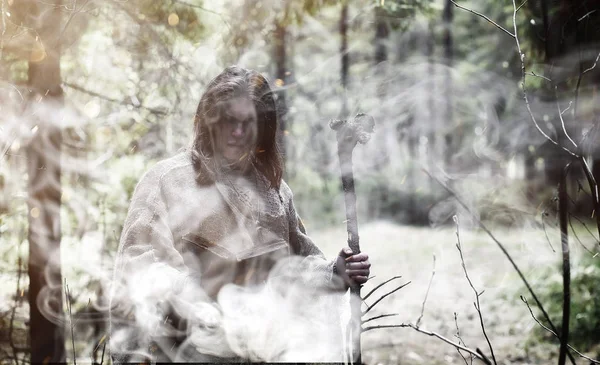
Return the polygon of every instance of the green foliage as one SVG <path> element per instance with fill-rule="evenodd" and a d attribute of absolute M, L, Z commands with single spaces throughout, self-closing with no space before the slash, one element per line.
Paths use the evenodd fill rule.
<path fill-rule="evenodd" d="M 593 257 L 586 255 L 578 263 L 572 263 L 571 276 L 571 309 L 569 339 L 569 343 L 580 351 L 586 352 L 600 349 L 600 257 Z M 560 332 L 561 328 L 563 289 L 561 267 L 554 267 L 552 272 L 548 272 L 546 284 L 539 293 L 540 299 L 553 322 Z M 556 338 L 538 326 L 533 333 L 531 341 L 540 341 L 557 342 Z M 542 323 L 545 322 L 538 316 Z"/>
<path fill-rule="evenodd" d="M 392 29 L 405 31 L 414 20 L 418 13 L 430 16 L 434 14 L 433 9 L 433 0 L 377 0 L 376 5 L 381 11 L 380 15 L 388 19 Z"/>

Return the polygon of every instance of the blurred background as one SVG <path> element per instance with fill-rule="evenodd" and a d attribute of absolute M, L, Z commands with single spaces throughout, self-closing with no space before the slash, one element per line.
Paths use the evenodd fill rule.
<path fill-rule="evenodd" d="M 461 344 L 491 354 L 473 303 L 476 299 L 463 270 L 464 264 L 479 295 L 482 318 L 498 364 L 545 364 L 558 359 L 559 341 L 537 324 L 519 295 L 526 297 L 539 321 L 548 325 L 505 255 L 478 222 L 483 222 L 518 264 L 559 330 L 563 311 L 563 283 L 559 212 L 566 216 L 571 268 L 570 344 L 590 357 L 600 358 L 600 279 L 598 189 L 593 179 L 600 180 L 600 65 L 600 2 L 596 0 L 463 1 L 435 0 L 162 0 L 0 0 L 0 148 L 0 362 L 17 364 L 46 361 L 49 353 L 62 353 L 68 361 L 108 363 L 107 292 L 121 229 L 135 185 L 144 172 L 158 161 L 175 154 L 191 142 L 195 109 L 206 84 L 227 65 L 235 64 L 262 72 L 276 91 L 286 168 L 284 177 L 294 192 L 296 207 L 311 236 L 330 258 L 346 243 L 345 212 L 335 140 L 328 122 L 367 112 L 377 123 L 371 141 L 354 149 L 354 162 L 361 248 L 371 256 L 373 276 L 363 292 L 396 275 L 411 284 L 383 300 L 371 313 L 398 315 L 374 320 L 369 325 L 411 323 Z M 470 354 L 410 328 L 381 328 L 363 333 L 363 361 L 368 364 L 467 363 Z M 558 185 L 566 185 L 567 201 L 559 208 Z"/>

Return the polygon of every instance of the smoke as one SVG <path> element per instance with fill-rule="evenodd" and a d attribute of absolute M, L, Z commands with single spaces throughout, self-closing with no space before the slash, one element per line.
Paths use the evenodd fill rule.
<path fill-rule="evenodd" d="M 0 134 L 2 187 L 2 235 L 14 247 L 22 243 L 27 217 L 42 210 L 61 218 L 61 250 L 46 248 L 41 258 L 49 284 L 38 298 L 38 306 L 46 318 L 62 326 L 74 326 L 79 360 L 102 347 L 109 310 L 134 313 L 134 325 L 144 332 L 187 337 L 174 354 L 170 341 L 156 344 L 172 360 L 194 360 L 198 354 L 263 361 L 335 361 L 342 351 L 345 309 L 348 299 L 330 289 L 316 289 L 306 284 L 316 279 L 302 278 L 304 263 L 298 258 L 278 262 L 265 283 L 248 288 L 230 283 L 214 298 L 193 282 L 204 278 L 180 281 L 181 273 L 162 262 L 137 268 L 125 283 L 113 282 L 112 269 L 118 240 L 134 186 L 147 168 L 189 142 L 196 105 L 207 82 L 229 64 L 238 64 L 265 72 L 275 86 L 269 29 L 274 26 L 274 18 L 263 18 L 260 31 L 239 31 L 249 38 L 243 46 L 232 46 L 233 31 L 240 23 L 238 4 L 212 5 L 217 13 L 201 13 L 209 32 L 200 40 L 167 36 L 157 46 L 143 46 L 144 28 L 154 24 L 136 25 L 115 7 L 98 4 L 99 19 L 93 19 L 74 45 L 66 49 L 63 68 L 65 107 L 31 100 L 27 88 L 2 81 Z M 442 230 L 456 213 L 465 231 L 475 227 L 475 218 L 507 225 L 524 261 L 536 263 L 551 254 L 540 221 L 539 198 L 529 196 L 518 176 L 507 176 L 508 164 L 523 165 L 517 155 L 538 150 L 547 142 L 533 126 L 518 89 L 518 80 L 510 66 L 488 67 L 474 63 L 503 65 L 503 60 L 471 56 L 457 59 L 448 67 L 438 44 L 431 55 L 425 54 L 428 26 L 420 20 L 404 32 L 396 32 L 387 40 L 388 60 L 373 66 L 372 25 L 373 4 L 350 6 L 348 52 L 350 64 L 348 89 L 342 89 L 338 30 L 339 10 L 336 6 L 302 18 L 302 22 L 288 27 L 288 75 L 280 90 L 285 91 L 289 109 L 285 142 L 288 180 L 296 196 L 295 204 L 311 232 L 315 226 L 342 225 L 344 212 L 334 134 L 327 125 L 332 118 L 351 118 L 360 111 L 376 119 L 375 135 L 368 144 L 356 147 L 354 158 L 361 223 L 386 216 L 383 209 L 395 212 L 417 207 L 433 230 Z M 60 163 L 63 174 L 61 182 L 49 176 L 26 188 L 27 149 Z M 557 123 L 557 104 L 532 96 L 532 108 L 541 128 L 554 138 L 564 133 Z M 127 348 L 132 332 L 118 328 L 111 339 L 113 350 L 152 355 L 148 347 Z M 29 195 L 47 189 L 62 190 L 62 206 L 42 206 Z M 596 131 L 588 120 L 580 121 L 565 113 L 566 129 L 576 141 L 586 131 Z M 469 213 L 424 173 L 423 168 L 447 183 L 469 207 Z M 64 140 L 61 156 L 51 146 L 44 122 L 61 130 Z M 578 102 L 583 115 L 593 109 L 594 99 L 589 89 L 582 87 Z M 67 299 L 50 271 L 60 264 L 72 295 Z M 189 324 L 184 330 L 163 322 L 169 310 Z M 74 315 L 56 311 L 56 297 L 73 303 Z M 565 55 L 560 73 L 573 67 L 579 55 Z M 550 218 L 546 222 L 550 242 L 560 246 Z M 570 104 L 573 96 L 561 94 L 558 102 L 562 111 Z M 7 250 L 6 263 L 26 254 L 22 251 Z M 173 218 L 184 226 L 186 217 L 173 212 Z M 451 96 L 452 119 L 444 113 Z M 112 290 L 116 298 L 111 309 L 107 296 Z M 442 238 L 449 248 L 455 242 L 453 236 Z M 202 202 L 203 208 L 212 210 L 214 202 Z M 185 254 L 184 261 L 194 262 L 194 254 Z M 498 38 L 482 36 L 482 41 L 496 42 Z M 344 237 L 337 237 L 336 248 L 344 244 Z M 263 3 L 263 10 L 280 3 Z M 597 52 L 581 56 L 593 60 Z M 446 84 L 451 82 L 451 95 L 445 91 Z M 35 230 L 40 237 L 51 233 Z"/>
<path fill-rule="evenodd" d="M 277 263 L 263 284 L 250 287 L 228 284 L 221 289 L 216 300 L 211 300 L 199 284 L 204 280 L 201 276 L 195 275 L 192 280 L 187 280 L 180 290 L 172 289 L 178 282 L 179 273 L 171 267 L 159 263 L 147 267 L 143 265 L 128 275 L 125 287 L 117 289 L 112 296 L 112 327 L 111 350 L 116 354 L 152 354 L 147 350 L 155 345 L 163 358 L 176 361 L 195 361 L 212 356 L 224 359 L 243 359 L 253 361 L 279 362 L 300 361 L 340 361 L 343 357 L 343 335 L 348 324 L 339 319 L 348 309 L 348 300 L 341 289 L 341 283 L 331 284 L 329 276 L 310 269 L 310 263 L 304 257 L 290 257 Z M 178 337 L 186 339 L 175 347 L 173 339 Z"/>

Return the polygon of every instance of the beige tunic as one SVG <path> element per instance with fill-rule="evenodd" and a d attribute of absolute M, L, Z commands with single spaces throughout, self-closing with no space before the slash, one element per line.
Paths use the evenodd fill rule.
<path fill-rule="evenodd" d="M 283 180 L 279 190 L 269 187 L 266 178 L 255 173 L 243 175 L 232 172 L 219 174 L 216 184 L 201 186 L 195 180 L 196 173 L 189 152 L 184 152 L 159 163 L 145 174 L 136 187 L 122 232 L 116 261 L 111 299 L 112 350 L 113 354 L 154 352 L 151 344 L 156 336 L 182 337 L 180 320 L 169 319 L 173 303 L 184 303 L 178 310 L 180 317 L 185 315 L 185 302 L 195 309 L 199 302 L 213 303 L 224 285 L 231 283 L 243 286 L 254 286 L 264 282 L 275 263 L 291 254 L 306 257 L 306 269 L 317 274 L 309 277 L 327 286 L 331 279 L 333 262 L 326 261 L 322 253 L 306 234 L 294 208 L 291 190 Z"/>

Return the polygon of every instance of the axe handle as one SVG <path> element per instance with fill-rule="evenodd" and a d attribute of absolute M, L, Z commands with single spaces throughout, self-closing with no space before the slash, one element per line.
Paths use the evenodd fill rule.
<path fill-rule="evenodd" d="M 356 195 L 354 185 L 354 181 L 352 163 L 352 150 L 344 149 L 338 147 L 338 155 L 340 162 L 342 186 L 344 192 L 347 230 L 348 234 L 348 244 L 354 254 L 360 253 L 357 216 L 356 207 Z M 354 330 L 359 331 L 354 336 L 353 350 L 352 357 L 354 363 L 362 364 L 360 335 L 361 329 L 361 316 L 362 318 L 361 306 L 360 285 L 354 285 L 350 288 L 352 294 L 356 296 L 354 301 L 351 298 L 351 305 L 352 321 L 351 325 Z"/>
<path fill-rule="evenodd" d="M 352 163 L 352 152 L 340 151 L 338 155 L 340 160 L 342 186 L 344 193 L 346 216 L 346 220 L 348 236 L 348 244 L 355 255 L 361 252 L 359 242 L 356 206 L 356 196 L 354 182 Z"/>

